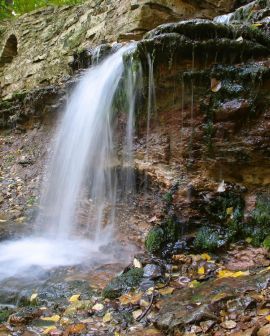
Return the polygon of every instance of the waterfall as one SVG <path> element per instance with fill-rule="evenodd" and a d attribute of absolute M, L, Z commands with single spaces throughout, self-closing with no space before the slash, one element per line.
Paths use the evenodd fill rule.
<path fill-rule="evenodd" d="M 112 165 L 116 156 L 114 145 L 114 139 L 112 123 L 113 113 L 113 100 L 124 70 L 122 55 L 135 46 L 129 45 L 121 49 L 102 63 L 88 70 L 71 96 L 62 120 L 56 132 L 56 138 L 54 146 L 54 153 L 48 168 L 47 179 L 44 184 L 41 199 L 41 206 L 44 210 L 38 218 L 39 228 L 45 236 L 64 238 L 69 237 L 76 227 L 76 213 L 77 203 L 80 197 L 81 188 L 86 175 L 88 176 L 89 194 L 96 208 L 93 214 L 91 232 L 98 236 L 101 232 L 102 224 L 105 219 L 105 209 L 107 201 L 111 204 L 115 203 L 117 178 L 114 173 Z M 131 111 L 134 104 L 132 95 L 129 91 Z M 112 212 L 106 215 L 112 222 Z M 132 149 L 128 146 L 129 153 Z M 133 86 L 129 82 L 127 86 Z M 133 91 L 132 87 L 128 90 Z"/>
<path fill-rule="evenodd" d="M 80 263 L 86 258 L 90 258 L 92 252 L 98 252 L 100 247 L 109 243 L 113 233 L 115 218 L 115 208 L 119 180 L 117 172 L 120 162 L 117 151 L 119 147 L 114 134 L 115 122 L 115 98 L 119 89 L 123 90 L 126 100 L 121 108 L 126 110 L 127 116 L 126 134 L 123 135 L 123 165 L 127 166 L 129 172 L 121 187 L 125 191 L 131 191 L 133 181 L 131 168 L 133 157 L 132 151 L 133 147 L 134 119 L 137 86 L 141 76 L 141 68 L 134 70 L 131 63 L 125 72 L 123 56 L 135 48 L 135 44 L 129 44 L 120 49 L 101 63 L 87 70 L 68 100 L 66 109 L 61 118 L 52 143 L 53 153 L 48 165 L 43 184 L 40 205 L 40 211 L 37 218 L 37 228 L 35 233 L 32 237 L 15 241 L 3 242 L 0 246 L 0 279 L 23 271 L 32 266 L 40 266 L 48 269 L 52 267 Z M 81 237 L 77 213 L 80 202 L 83 196 L 88 196 L 92 208 L 88 217 L 87 226 L 87 232 Z"/>

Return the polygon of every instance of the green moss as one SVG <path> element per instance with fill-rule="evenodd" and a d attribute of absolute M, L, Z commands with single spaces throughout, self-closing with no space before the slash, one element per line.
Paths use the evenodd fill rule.
<path fill-rule="evenodd" d="M 264 239 L 263 243 L 263 247 L 269 250 L 270 250 L 270 235 L 269 235 Z"/>
<path fill-rule="evenodd" d="M 121 296 L 121 294 L 129 290 L 138 286 L 139 286 L 143 276 L 143 269 L 139 268 L 134 268 L 125 273 L 124 273 L 119 276 L 115 278 L 107 285 L 102 294 L 104 298 L 113 299 L 117 298 L 117 297 Z"/>
<path fill-rule="evenodd" d="M 228 191 L 221 193 L 216 197 L 205 207 L 205 211 L 207 215 L 211 220 L 217 224 L 226 224 L 232 219 L 239 221 L 243 216 L 243 212 L 245 204 L 244 200 L 240 192 L 236 190 L 228 190 Z M 229 211 L 228 213 L 228 209 L 232 209 L 232 213 Z"/>
<path fill-rule="evenodd" d="M 264 195 L 259 197 L 256 204 L 255 210 L 251 213 L 252 218 L 250 222 L 243 227 L 243 236 L 251 238 L 251 245 L 258 247 L 262 245 L 265 247 L 267 247 L 269 243 L 270 231 L 270 195 Z"/>
<path fill-rule="evenodd" d="M 7 308 L 0 310 L 0 323 L 3 323 L 7 321 L 9 317 L 13 312 L 13 311 Z"/>
<path fill-rule="evenodd" d="M 151 229 L 148 234 L 145 241 L 145 246 L 148 252 L 155 254 L 162 250 L 163 246 L 164 246 L 165 238 L 164 230 L 160 227 L 155 227 Z"/>
<path fill-rule="evenodd" d="M 261 226 L 270 226 L 270 196 L 266 195 L 268 196 L 262 196 L 257 200 L 256 207 L 252 214 L 252 216 L 254 220 L 256 223 L 257 224 Z"/>

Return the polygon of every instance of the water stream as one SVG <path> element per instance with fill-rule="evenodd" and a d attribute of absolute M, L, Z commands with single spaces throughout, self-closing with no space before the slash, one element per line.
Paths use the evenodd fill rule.
<path fill-rule="evenodd" d="M 42 189 L 39 213 L 36 220 L 36 226 L 32 236 L 14 241 L 8 241 L 0 243 L 0 281 L 12 277 L 21 277 L 33 274 L 36 269 L 49 270 L 56 267 L 74 265 L 93 260 L 104 262 L 114 260 L 112 251 L 102 253 L 101 248 L 109 244 L 113 239 L 115 224 L 115 207 L 119 180 L 117 172 L 121 161 L 118 157 L 117 149 L 118 145 L 114 132 L 114 99 L 120 83 L 127 99 L 125 107 L 128 111 L 126 133 L 121 141 L 125 143 L 122 164 L 131 167 L 133 158 L 133 141 L 136 89 L 140 72 L 128 71 L 127 78 L 123 81 L 124 67 L 123 55 L 136 47 L 133 43 L 123 47 L 100 64 L 92 67 L 86 72 L 69 98 L 66 109 L 61 117 L 52 143 L 53 153 L 48 163 Z M 80 224 L 77 218 L 78 205 L 83 196 L 87 196 L 92 208 L 85 224 L 87 230 L 82 231 L 84 236 L 80 236 Z M 121 186 L 122 190 L 128 191 L 132 189 L 133 178 L 130 172 L 126 178 L 120 181 L 127 186 Z"/>

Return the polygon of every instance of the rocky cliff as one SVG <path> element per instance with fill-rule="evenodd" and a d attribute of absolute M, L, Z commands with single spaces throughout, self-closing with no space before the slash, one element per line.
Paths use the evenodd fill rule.
<path fill-rule="evenodd" d="M 171 22 L 193 17 L 200 17 L 211 18 L 219 14 L 227 12 L 232 9 L 235 1 L 177 1 L 169 0 L 147 1 L 143 0 L 137 1 L 126 0 L 122 1 L 110 0 L 91 0 L 80 6 L 41 9 L 13 20 L 0 24 L 0 95 L 6 96 L 18 91 L 26 90 L 62 82 L 70 73 L 69 63 L 72 59 L 74 52 L 80 50 L 85 46 L 92 47 L 105 42 L 126 41 L 140 38 L 148 31 L 165 22 Z"/>

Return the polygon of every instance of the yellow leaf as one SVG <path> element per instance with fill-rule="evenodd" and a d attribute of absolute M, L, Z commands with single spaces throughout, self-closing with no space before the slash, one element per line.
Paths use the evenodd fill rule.
<path fill-rule="evenodd" d="M 69 327 L 69 334 L 79 334 L 86 330 L 86 325 L 85 325 L 82 323 L 77 323 L 79 324 L 74 324 Z"/>
<path fill-rule="evenodd" d="M 51 326 L 47 328 L 43 331 L 43 334 L 48 334 L 52 331 L 58 329 L 54 326 Z"/>
<path fill-rule="evenodd" d="M 233 207 L 229 207 L 231 208 L 227 208 L 226 211 L 227 215 L 232 215 L 233 213 L 233 209 L 234 211 Z"/>
<path fill-rule="evenodd" d="M 110 322 L 112 317 L 111 313 L 106 313 L 103 318 L 103 322 L 106 323 Z"/>
<path fill-rule="evenodd" d="M 60 320 L 60 316 L 58 315 L 54 315 L 50 317 L 41 317 L 41 320 L 54 322 L 58 322 Z"/>
<path fill-rule="evenodd" d="M 151 328 L 152 329 L 148 329 L 144 331 L 144 336 L 159 336 L 161 335 L 159 330 Z"/>
<path fill-rule="evenodd" d="M 207 253 L 203 253 L 202 255 L 201 253 L 201 258 L 206 261 L 210 261 L 211 259 L 211 255 L 210 257 Z"/>
<path fill-rule="evenodd" d="M 148 295 L 152 295 L 153 291 L 154 291 L 154 287 L 151 287 L 147 289 L 146 294 Z"/>
<path fill-rule="evenodd" d="M 137 304 L 140 300 L 142 296 L 142 293 L 140 293 L 135 295 L 129 294 L 125 294 L 120 297 L 119 300 L 122 305 L 133 304 Z"/>
<path fill-rule="evenodd" d="M 240 271 L 234 272 L 224 269 L 223 270 L 219 270 L 218 275 L 219 279 L 220 278 L 234 277 L 233 278 L 249 275 L 249 271 Z"/>
<path fill-rule="evenodd" d="M 37 299 L 38 294 L 37 293 L 33 293 L 30 298 L 30 302 L 32 302 Z"/>
<path fill-rule="evenodd" d="M 268 308 L 262 308 L 264 309 L 259 309 L 257 313 L 260 317 L 261 316 L 268 315 L 269 317 L 269 312 L 270 312 Z"/>
<path fill-rule="evenodd" d="M 265 317 L 267 321 L 270 321 L 270 315 L 268 315 Z"/>
<path fill-rule="evenodd" d="M 244 240 L 248 243 L 251 243 L 252 242 L 252 238 L 250 237 L 248 237 Z"/>
<path fill-rule="evenodd" d="M 167 288 L 159 289 L 158 292 L 162 295 L 169 295 L 173 293 L 174 292 L 174 288 L 172 287 L 165 287 Z"/>
<path fill-rule="evenodd" d="M 80 299 L 80 294 L 75 294 L 77 295 L 72 295 L 69 300 L 69 302 L 73 302 L 71 303 L 76 302 Z"/>
<path fill-rule="evenodd" d="M 114 331 L 114 336 L 120 336 L 120 333 L 116 331 L 115 333 Z"/>
<path fill-rule="evenodd" d="M 204 266 L 200 267 L 198 270 L 198 274 L 200 275 L 204 275 L 205 274 L 205 270 Z"/>
<path fill-rule="evenodd" d="M 252 24 L 252 27 L 258 27 L 262 26 L 262 23 L 256 23 Z"/>
<path fill-rule="evenodd" d="M 216 294 L 213 298 L 212 296 L 211 302 L 214 303 L 219 301 L 229 296 L 227 295 L 229 294 L 223 293 L 220 293 Z"/>

